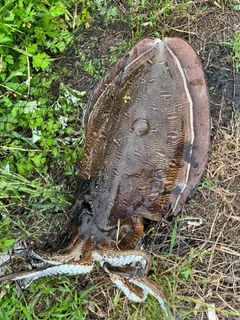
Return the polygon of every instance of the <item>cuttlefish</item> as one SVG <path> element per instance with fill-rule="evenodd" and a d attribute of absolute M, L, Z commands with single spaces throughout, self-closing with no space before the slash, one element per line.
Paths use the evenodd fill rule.
<path fill-rule="evenodd" d="M 90 272 L 98 262 L 113 282 L 131 301 L 142 302 L 149 293 L 157 298 L 163 310 L 167 313 L 167 304 L 165 296 L 159 286 L 147 277 L 151 255 L 147 252 L 137 248 L 144 231 L 144 219 L 149 219 L 154 221 L 171 220 L 177 215 L 188 198 L 192 196 L 198 185 L 204 172 L 209 156 L 210 134 L 210 108 L 207 87 L 202 66 L 196 52 L 185 40 L 176 37 L 161 39 L 145 38 L 136 43 L 133 47 L 92 90 L 83 120 L 86 137 L 86 148 L 81 167 L 81 181 L 80 192 L 72 211 L 72 216 L 66 228 L 62 230 L 55 240 L 48 243 L 44 249 L 37 247 L 33 250 L 24 245 L 16 252 L 31 262 L 34 270 L 1 276 L 0 280 L 19 280 L 23 288 L 40 277 L 59 274 L 84 274 Z"/>

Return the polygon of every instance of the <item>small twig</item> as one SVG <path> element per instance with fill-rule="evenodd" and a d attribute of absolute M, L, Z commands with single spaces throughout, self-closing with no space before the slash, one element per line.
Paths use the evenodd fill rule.
<path fill-rule="evenodd" d="M 215 0 L 214 3 L 218 8 L 222 9 L 220 5 L 221 4 L 218 4 Z"/>
<path fill-rule="evenodd" d="M 0 149 L 7 150 L 14 150 L 32 152 L 32 151 L 37 152 L 43 152 L 43 150 L 31 149 L 27 149 L 16 147 L 10 147 L 4 146 L 0 146 Z M 44 150 L 44 152 L 52 152 L 52 150 Z"/>
<path fill-rule="evenodd" d="M 73 31 L 75 29 L 77 16 L 77 4 L 75 4 L 75 6 L 73 16 Z"/>
<path fill-rule="evenodd" d="M 216 291 L 216 294 L 220 299 L 222 301 L 233 311 L 237 313 L 238 313 L 238 311 L 232 307 L 230 306 L 232 305 L 229 305 Z"/>
<path fill-rule="evenodd" d="M 18 95 L 22 96 L 26 98 L 26 96 L 14 90 L 13 89 L 2 84 L 0 84 L 0 86 Z"/>
<path fill-rule="evenodd" d="M 27 60 L 28 72 L 28 78 L 26 82 L 28 88 L 27 93 L 27 97 L 29 97 L 30 93 L 30 82 L 31 78 L 30 71 L 30 64 L 29 57 L 30 56 L 26 55 Z M 26 50 L 27 52 L 27 47 L 25 48 Z"/>
<path fill-rule="evenodd" d="M 240 257 L 240 253 L 239 253 L 236 251 L 229 249 L 229 248 L 222 245 L 220 245 L 220 246 L 215 249 L 217 249 L 226 253 Z"/>

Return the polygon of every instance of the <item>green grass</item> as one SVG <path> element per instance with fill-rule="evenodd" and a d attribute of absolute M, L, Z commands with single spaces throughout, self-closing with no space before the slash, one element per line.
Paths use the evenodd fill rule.
<path fill-rule="evenodd" d="M 60 74 L 53 70 L 53 63 L 58 55 L 64 52 L 73 39 L 73 23 L 78 26 L 81 21 L 73 18 L 71 11 L 76 1 L 62 1 L 8 0 L 1 4 L 0 15 L 0 128 L 2 161 L 1 165 L 12 171 L 27 177 L 34 175 L 38 169 L 43 175 L 50 172 L 55 161 L 62 165 L 67 165 L 66 171 L 71 171 L 70 167 L 81 157 L 81 151 L 75 149 L 67 143 L 67 137 L 74 135 L 76 104 L 60 97 L 61 103 L 57 101 L 51 90 L 53 83 L 59 78 Z M 60 120 L 65 119 L 65 126 Z M 69 157 L 66 162 L 65 156 Z"/>
<path fill-rule="evenodd" d="M 31 212 L 31 215 L 37 214 L 40 217 L 51 210 L 52 213 L 62 211 L 69 205 L 69 197 L 64 191 L 64 187 L 61 185 L 54 185 L 53 181 L 45 176 L 41 175 L 37 179 L 30 180 L 18 174 L 0 168 L 0 231 L 1 235 L 0 244 L 0 250 L 4 252 L 16 242 L 12 239 L 11 226 L 19 225 L 18 220 L 15 221 L 14 216 L 12 213 L 18 209 L 22 210 L 25 208 L 26 212 Z"/>
<path fill-rule="evenodd" d="M 146 32 L 150 35 L 156 37 L 160 37 L 160 38 L 164 37 L 164 31 L 165 33 L 164 27 L 162 24 L 162 19 L 166 16 L 173 12 L 181 11 L 187 8 L 191 5 L 192 1 L 182 1 L 177 4 L 173 3 L 173 1 L 166 0 L 161 2 L 157 1 L 139 0 L 135 1 L 129 0 L 129 2 L 131 9 L 131 15 L 132 13 L 131 20 L 132 28 L 134 31 L 134 37 L 138 40 Z"/>
<path fill-rule="evenodd" d="M 89 288 L 84 290 L 77 288 L 78 284 L 76 278 L 56 277 L 51 280 L 44 279 L 40 280 L 36 283 L 32 284 L 29 288 L 22 292 L 13 287 L 5 286 L 4 291 L 5 295 L 1 298 L 0 318 L 4 320 L 7 319 L 46 319 L 84 319 L 88 313 L 88 309 L 93 303 L 87 299 L 87 295 L 97 287 L 96 285 L 89 285 Z"/>
<path fill-rule="evenodd" d="M 240 32 L 236 30 L 235 29 L 235 33 L 234 38 L 227 42 L 223 42 L 222 44 L 226 44 L 230 46 L 232 49 L 232 56 L 235 63 L 237 73 L 238 72 L 240 71 Z"/>

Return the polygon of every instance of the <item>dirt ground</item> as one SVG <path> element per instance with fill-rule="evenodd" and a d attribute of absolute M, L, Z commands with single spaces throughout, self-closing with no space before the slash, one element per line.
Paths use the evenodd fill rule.
<path fill-rule="evenodd" d="M 144 240 L 146 249 L 152 253 L 154 258 L 154 266 L 166 292 L 172 292 L 168 297 L 174 311 L 183 310 L 182 314 L 188 310 L 192 310 L 191 314 L 180 319 L 208 319 L 209 306 L 215 308 L 215 319 L 224 320 L 236 320 L 240 318 L 240 188 L 239 118 L 240 106 L 240 72 L 237 73 L 231 53 L 231 47 L 222 43 L 234 38 L 234 32 L 236 28 L 240 29 L 240 12 L 229 9 L 222 10 L 217 1 L 194 1 L 193 5 L 185 11 L 178 11 L 166 16 L 158 27 L 166 37 L 179 36 L 189 41 L 199 54 L 205 71 L 210 95 L 212 123 L 212 149 L 210 158 L 202 184 L 192 199 L 184 207 L 177 221 L 176 238 L 172 253 L 169 253 L 174 223 L 168 225 L 162 224 L 158 225 L 150 224 L 145 228 L 156 228 Z M 81 91 L 90 89 L 96 81 L 110 69 L 110 56 L 115 49 L 116 56 L 120 57 L 127 52 L 126 43 L 131 39 L 134 32 L 127 23 L 122 22 L 120 18 L 114 25 L 98 24 L 92 23 L 89 29 L 81 30 L 76 36 L 76 43 L 64 58 L 59 60 L 60 69 L 65 66 L 68 70 L 68 75 L 58 81 L 69 84 L 73 88 Z M 92 301 L 100 302 L 103 307 L 97 306 L 91 306 L 87 320 L 104 319 L 112 317 L 113 303 L 112 299 L 116 290 L 105 276 L 104 272 L 95 270 L 90 276 L 84 277 L 80 276 L 79 288 L 85 288 L 88 284 L 97 283 L 102 285 L 87 297 Z M 101 64 L 101 73 L 90 75 L 83 71 L 82 57 L 87 60 L 97 58 Z M 125 305 L 130 303 L 121 295 L 121 303 L 123 307 L 122 315 L 112 319 L 129 319 L 128 313 L 124 314 Z M 119 17 L 125 16 L 128 8 L 120 1 L 117 6 L 119 13 Z M 140 310 L 141 306 L 132 304 L 132 308 L 136 308 Z M 58 82 L 53 91 L 58 92 Z M 166 281 L 167 277 L 176 280 Z M 71 188 L 75 187 L 77 183 L 73 183 Z M 186 276 L 188 281 L 183 281 Z M 208 6 L 208 10 L 203 9 Z M 146 27 L 146 37 L 148 32 Z M 154 273 L 152 269 L 150 275 Z"/>

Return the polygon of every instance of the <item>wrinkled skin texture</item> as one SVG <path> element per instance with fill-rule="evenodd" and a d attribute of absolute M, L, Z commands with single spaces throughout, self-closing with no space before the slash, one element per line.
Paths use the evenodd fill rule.
<path fill-rule="evenodd" d="M 162 307 L 166 311 L 164 304 L 165 299 L 160 290 L 144 276 L 148 272 L 150 255 L 135 248 L 143 233 L 143 219 L 147 218 L 156 221 L 163 219 L 169 219 L 177 215 L 188 198 L 192 195 L 201 179 L 208 160 L 210 139 L 210 123 L 208 94 L 202 67 L 195 51 L 187 42 L 179 38 L 167 38 L 162 41 L 158 39 L 146 38 L 139 41 L 100 82 L 92 91 L 84 117 L 84 125 L 86 136 L 86 150 L 81 169 L 81 191 L 74 207 L 72 217 L 67 227 L 42 250 L 37 249 L 33 251 L 25 248 L 20 253 L 32 261 L 32 265 L 45 270 L 38 273 L 36 278 L 50 274 L 71 273 L 85 273 L 90 271 L 94 263 L 98 262 L 110 276 L 113 282 L 133 301 L 140 301 L 144 299 L 148 293 L 155 295 Z M 142 297 L 138 300 L 135 294 L 128 287 L 129 282 L 142 289 Z M 1 279 L 27 279 L 26 273 L 20 277 L 15 274 L 6 276 Z M 67 272 L 65 266 L 77 266 L 74 268 Z M 30 274 L 29 283 L 36 279 Z M 39 260 L 38 265 L 32 260 Z"/>
<path fill-rule="evenodd" d="M 196 54 L 191 47 L 179 38 L 171 38 L 159 43 L 147 38 L 135 46 L 130 52 L 100 83 L 96 88 L 89 102 L 84 121 L 87 139 L 87 147 L 82 169 L 82 176 L 94 182 L 92 193 L 92 210 L 95 222 L 101 230 L 106 230 L 117 224 L 118 219 L 123 220 L 134 215 L 139 215 L 158 221 L 165 217 L 177 214 L 187 199 L 193 192 L 199 182 L 208 159 L 210 132 L 209 104 L 207 91 L 202 68 Z M 193 56 L 186 61 L 186 56 Z"/>

